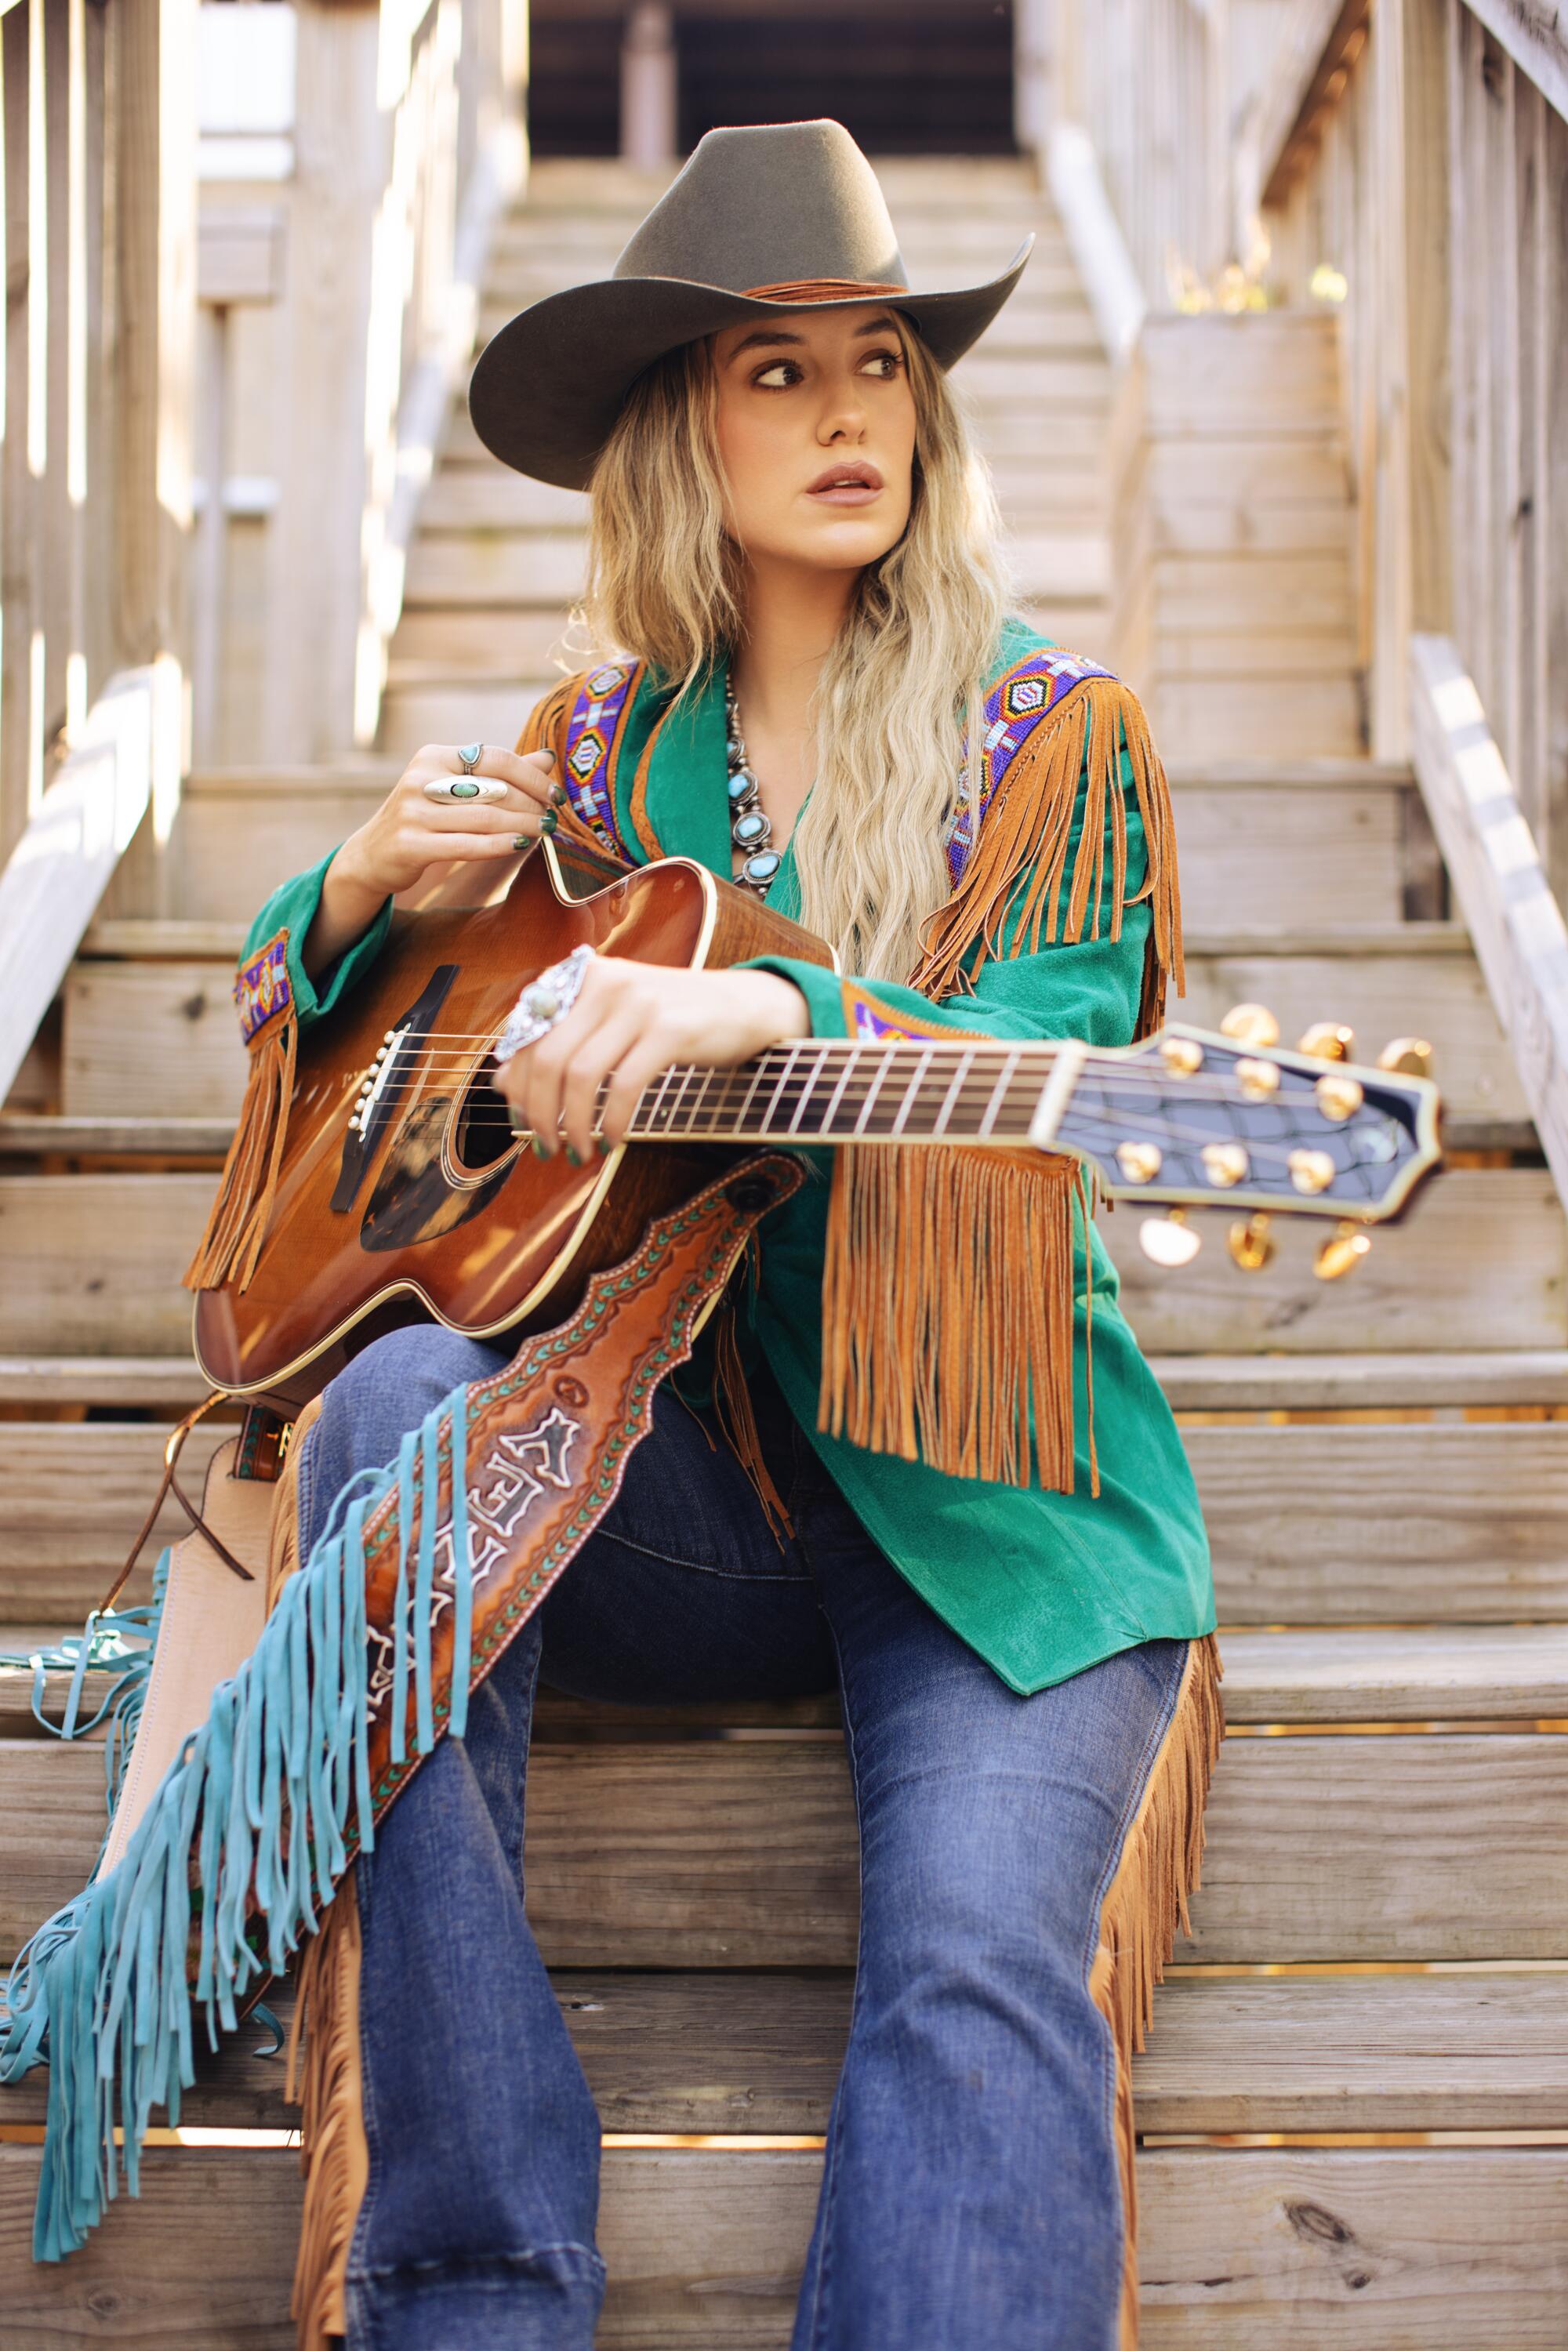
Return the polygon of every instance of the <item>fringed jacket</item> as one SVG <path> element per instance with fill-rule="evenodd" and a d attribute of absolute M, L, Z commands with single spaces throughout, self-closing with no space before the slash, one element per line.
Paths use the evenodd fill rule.
<path fill-rule="evenodd" d="M 1015 1690 L 1030 1694 L 1145 1639 L 1201 1636 L 1216 1625 L 1207 1544 L 1192 1477 L 1170 1411 L 1117 1305 L 1118 1280 L 1070 1161 L 1001 1152 L 854 1148 L 810 1155 L 815 1177 L 770 1220 L 747 1305 L 751 1332 L 793 1412 L 869 1533 L 931 1605 Z M 1003 631 L 988 686 L 978 810 L 962 810 L 946 841 L 952 888 L 911 984 L 853 978 L 787 956 L 758 961 L 800 987 L 816 1037 L 1075 1039 L 1118 1047 L 1158 1025 L 1167 977 L 1181 978 L 1176 859 L 1166 782 L 1137 703 L 1112 676 L 1013 621 Z M 628 862 L 686 855 L 727 879 L 731 871 L 724 667 L 683 701 L 646 664 L 604 664 L 563 682 L 533 712 L 517 747 L 554 749 L 575 826 Z M 391 907 L 314 987 L 298 962 L 329 859 L 276 892 L 256 920 L 246 954 L 286 930 L 292 997 L 302 1024 L 325 1016 L 375 960 Z M 788 916 L 799 914 L 798 876 L 788 847 L 768 903 Z"/>

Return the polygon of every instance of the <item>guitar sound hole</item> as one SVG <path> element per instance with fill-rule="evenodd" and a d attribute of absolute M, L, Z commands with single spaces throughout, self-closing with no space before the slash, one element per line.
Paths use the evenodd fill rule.
<path fill-rule="evenodd" d="M 507 1155 L 516 1140 L 508 1123 L 508 1104 L 497 1089 L 481 1077 L 469 1088 L 460 1110 L 454 1138 L 455 1155 L 460 1166 L 472 1172 L 485 1169 Z"/>

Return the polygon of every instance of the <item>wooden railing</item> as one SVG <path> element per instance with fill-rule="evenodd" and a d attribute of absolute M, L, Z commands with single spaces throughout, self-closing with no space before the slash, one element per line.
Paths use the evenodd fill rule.
<path fill-rule="evenodd" d="M 1550 26 L 1550 14 L 1491 0 L 1381 0 L 1370 12 L 1317 7 L 1319 20 L 1335 19 L 1314 65 L 1304 42 L 1278 80 L 1273 110 L 1279 151 L 1260 155 L 1273 292 L 1290 302 L 1332 301 L 1341 310 L 1345 423 L 1360 505 L 1360 609 L 1373 749 L 1389 758 L 1409 749 L 1409 645 L 1413 633 L 1452 634 L 1559 898 L 1568 890 L 1568 598 L 1561 557 L 1568 528 L 1568 32 Z"/>
<path fill-rule="evenodd" d="M 378 8 L 333 0 L 301 0 L 294 9 L 290 107 L 279 174 L 264 186 L 244 177 L 245 153 L 223 151 L 224 178 L 203 188 L 204 299 L 222 329 L 207 334 L 202 413 L 216 485 L 204 606 L 209 632 L 198 656 L 197 754 L 203 763 L 295 764 L 329 758 L 374 738 L 388 641 L 401 609 L 407 535 L 451 390 L 473 347 L 480 267 L 497 211 L 522 183 L 527 9 L 522 0 L 392 0 Z M 261 270 L 246 259 L 248 220 L 265 228 L 274 264 Z M 225 40 L 229 8 L 204 10 Z M 258 328 L 244 313 L 259 299 L 270 313 Z"/>
<path fill-rule="evenodd" d="M 180 785 L 187 549 L 191 518 L 190 400 L 194 270 L 194 119 L 191 90 L 195 0 L 18 0 L 0 16 L 5 162 L 4 428 L 0 454 L 0 1098 L 4 1098 L 129 833 L 151 803 L 152 823 L 166 831 Z"/>

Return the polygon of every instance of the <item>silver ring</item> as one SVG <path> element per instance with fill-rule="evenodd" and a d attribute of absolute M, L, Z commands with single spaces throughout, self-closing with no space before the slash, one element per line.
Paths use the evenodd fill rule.
<path fill-rule="evenodd" d="M 505 800 L 507 788 L 505 783 L 494 778 L 477 776 L 465 769 L 461 776 L 450 775 L 429 779 L 422 787 L 424 796 L 434 802 L 441 805 L 478 801 L 490 802 Z"/>
<path fill-rule="evenodd" d="M 538 1040 L 568 1016 L 580 993 L 593 949 L 585 944 L 575 947 L 569 956 L 543 971 L 521 991 L 517 1002 L 498 1035 L 493 1051 L 497 1065 Z"/>
<path fill-rule="evenodd" d="M 472 775 L 477 767 L 484 752 L 484 744 L 476 742 L 457 748 L 457 756 L 462 772 L 466 775 Z"/>

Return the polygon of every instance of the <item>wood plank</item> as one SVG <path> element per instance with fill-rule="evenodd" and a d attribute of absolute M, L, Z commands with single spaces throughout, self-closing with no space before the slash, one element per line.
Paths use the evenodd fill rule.
<path fill-rule="evenodd" d="M 1216 1962 L 1553 1959 L 1568 1949 L 1568 1736 L 1413 1732 L 1228 1740 L 1210 1804 L 1204 1886 L 1193 1907 L 1195 1939 L 1179 1956 Z M 842 1966 L 853 1962 L 858 1880 L 853 1817 L 841 1743 L 820 1736 L 800 1740 L 541 1746 L 530 1767 L 528 1875 L 531 1917 L 550 1965 L 633 1967 Z M 0 1945 L 11 1951 L 85 1882 L 103 1832 L 102 1759 L 89 1749 L 22 1739 L 0 1744 Z"/>
<path fill-rule="evenodd" d="M 166 789 L 176 779 L 169 758 L 169 695 L 178 685 L 150 666 L 119 673 L 92 708 L 79 744 L 67 757 L 0 876 L 0 1098 L 6 1095 L 121 853 L 146 811 L 156 781 Z"/>
<path fill-rule="evenodd" d="M 1432 1656 L 1429 1684 L 1423 1649 L 1394 1650 L 1410 1701 L 1337 1707 L 1337 1715 L 1551 1713 L 1544 1696 L 1561 1681 L 1562 1666 L 1532 1652 L 1539 1635 L 1521 1622 L 1568 1616 L 1568 1424 L 1196 1426 L 1184 1433 L 1208 1523 L 1221 1621 L 1227 1625 L 1462 1625 L 1456 1644 L 1474 1644 L 1473 1658 Z M 166 1430 L 161 1422 L 0 1422 L 0 1497 L 9 1537 L 0 1566 L 0 1621 L 37 1626 L 78 1622 L 122 1556 L 158 1478 Z M 1326 1719 L 1315 1664 L 1301 1681 L 1277 1686 L 1262 1714 L 1249 1713 L 1246 1677 L 1227 1683 L 1232 1719 Z M 193 1489 L 217 1436 L 199 1427 L 188 1444 Z M 1506 1648 L 1490 1647 L 1476 1626 L 1509 1627 Z M 1476 1680 L 1473 1697 L 1460 1705 L 1454 1678 Z M 120 1401 L 140 1402 L 151 1383 L 144 1380 Z M 1375 1671 L 1376 1649 L 1358 1653 Z"/>
<path fill-rule="evenodd" d="M 1106 1238 L 1123 1271 L 1124 1304 L 1142 1345 L 1152 1353 L 1276 1350 L 1311 1353 L 1358 1350 L 1485 1349 L 1505 1335 L 1519 1348 L 1558 1348 L 1568 1334 L 1566 1227 L 1549 1177 L 1528 1170 L 1453 1170 L 1428 1186 L 1410 1218 L 1376 1235 L 1369 1258 L 1345 1281 L 1320 1283 L 1311 1270 L 1314 1236 L 1298 1228 L 1282 1233 L 1277 1262 L 1257 1278 L 1239 1275 L 1215 1233 L 1196 1263 L 1176 1275 L 1157 1272 L 1137 1248 L 1135 1214 L 1124 1207 L 1107 1218 Z M 9 1273 L 0 1302 L 0 1354 L 173 1354 L 185 1348 L 191 1304 L 178 1280 L 212 1202 L 209 1176 L 177 1174 L 0 1176 L 0 1245 Z"/>
<path fill-rule="evenodd" d="M 115 1115 L 78 1118 L 0 1112 L 0 1157 L 93 1159 L 134 1157 L 201 1161 L 220 1168 L 235 1130 L 233 1117 Z"/>
<path fill-rule="evenodd" d="M 1206 899 L 1200 891 L 1187 930 L 1187 994 L 1171 1004 L 1172 1018 L 1215 1029 L 1233 1003 L 1261 1000 L 1274 1010 L 1289 1040 L 1322 1018 L 1349 1022 L 1358 1033 L 1358 1058 L 1369 1060 L 1390 1036 L 1418 1031 L 1433 1040 L 1447 1113 L 1523 1123 L 1530 1113 L 1483 977 L 1460 928 L 1444 924 L 1306 929 L 1304 903 L 1289 929 L 1236 931 L 1234 906 L 1246 902 L 1250 918 L 1265 911 L 1249 900 L 1219 906 L 1232 923 L 1210 932 L 1200 925 Z M 63 1040 L 62 1109 L 68 1116 L 148 1113 L 185 1117 L 234 1112 L 243 1093 L 246 1062 L 233 1015 L 231 961 L 241 935 L 228 927 L 100 925 L 89 944 L 137 956 L 135 960 L 78 959 L 67 978 Z M 1243 863 L 1239 850 L 1218 868 L 1232 888 L 1271 862 L 1279 889 L 1294 870 L 1277 851 L 1273 831 Z M 1320 904 L 1330 894 L 1346 851 L 1326 841 L 1312 858 L 1303 840 L 1303 865 L 1317 876 Z M 1382 865 L 1370 866 L 1366 899 L 1388 887 L 1394 870 L 1394 843 L 1385 835 Z M 1200 822 L 1218 836 L 1226 827 L 1227 808 L 1218 801 L 1200 808 Z M 134 1058 L 124 1050 L 131 1035 L 139 1040 Z"/>
<path fill-rule="evenodd" d="M 161 1480 L 168 1427 L 158 1420 L 140 1423 L 0 1421 L 0 1503 L 5 1531 L 0 1573 L 0 1623 L 79 1622 L 121 1562 Z M 181 1481 L 198 1503 L 210 1456 L 234 1430 L 204 1422 L 191 1432 L 182 1455 Z M 165 1508 L 146 1548 L 141 1583 L 150 1582 L 152 1563 L 162 1545 L 188 1529 L 183 1514 L 172 1501 Z M 0 1634 L 0 1647 L 14 1645 Z"/>
<path fill-rule="evenodd" d="M 1516 1346 L 1558 1348 L 1565 1336 L 1565 1229 L 1549 1176 L 1536 1172 L 1452 1170 L 1429 1186 L 1406 1223 L 1377 1233 L 1369 1256 L 1349 1280 L 1323 1284 L 1310 1270 L 1314 1241 L 1300 1226 L 1282 1234 L 1277 1261 L 1260 1277 L 1239 1277 L 1215 1232 L 1197 1261 L 1176 1275 L 1157 1272 L 1136 1245 L 1134 1219 L 1120 1207 L 1109 1218 L 1105 1236 L 1123 1275 L 1123 1301 L 1142 1346 L 1150 1353 L 1264 1351 L 1290 1353 L 1485 1348 L 1504 1337 Z"/>
<path fill-rule="evenodd" d="M 1563 2295 L 1568 2288 L 1568 2158 L 1561 2148 L 1231 2149 L 1156 2147 L 1138 2157 L 1143 2336 L 1149 2351 L 1558 2351 Z M 26 2257 L 38 2158 L 34 2147 L 0 2147 L 0 2267 L 8 2314 L 8 2351 L 50 2351 L 108 2340 L 152 2351 L 293 2351 L 287 2305 L 303 2192 L 296 2157 L 286 2151 L 149 2149 L 139 2208 L 115 2213 L 64 2267 L 34 2267 Z M 612 2279 L 596 2341 L 614 2351 L 783 2351 L 814 2210 L 821 2159 L 815 2151 L 611 2148 L 605 2158 L 600 2238 Z"/>
<path fill-rule="evenodd" d="M 1173 1977 L 1156 1991 L 1150 2043 L 1133 2066 L 1137 2122 L 1142 2133 L 1561 2129 L 1568 2116 L 1568 1975 L 1483 1970 L 1426 1975 L 1241 1978 Z M 607 2132 L 818 2135 L 825 2129 L 848 2029 L 852 1977 L 848 1970 L 824 1974 L 556 1970 L 554 1988 Z M 296 2128 L 298 2110 L 284 2104 L 279 2065 L 243 2030 L 214 2055 L 201 2049 L 198 2084 L 182 2101 L 183 2121 L 201 2130 Z M 11 2125 L 44 2122 L 48 2076 L 40 2068 L 0 2094 L 0 2119 Z M 269 2001 L 286 2025 L 294 2001 L 287 1986 Z"/>
<path fill-rule="evenodd" d="M 1221 1622 L 1344 1625 L 1452 1618 L 1475 1625 L 1568 1614 L 1568 1425 L 1430 1424 L 1375 1426 L 1192 1427 L 1184 1432 L 1209 1527 Z M 1260 1386 L 1255 1376 L 1248 1393 L 1266 1408 L 1278 1390 Z M 1359 1392 L 1352 1382 L 1337 1399 L 1354 1405 Z M 1528 1677 L 1529 1655 L 1517 1661 Z"/>
<path fill-rule="evenodd" d="M 192 1301 L 178 1280 L 211 1207 L 214 1185 L 207 1174 L 17 1176 L 0 1177 L 0 1255 L 7 1268 L 0 1301 L 0 1349 L 10 1353 L 54 1351 L 142 1356 L 176 1353 L 187 1348 Z"/>
<path fill-rule="evenodd" d="M 1222 1641 L 1227 1718 L 1232 1726 L 1568 1721 L 1568 1625 L 1537 1624 L 1249 1629 L 1227 1623 Z M 535 1713 L 535 1736 L 545 1744 L 606 1736 L 634 1740 L 734 1727 L 792 1730 L 837 1729 L 841 1719 L 836 1696 L 771 1707 L 737 1701 L 691 1708 L 594 1706 L 545 1691 Z M 82 1620 L 105 1579 L 73 1604 L 69 1570 L 22 1579 L 0 1570 L 0 1652 L 30 1653 L 49 1647 Z M 32 1672 L 0 1666 L 0 1738 L 43 1735 L 33 1711 Z M 70 1677 L 62 1671 L 47 1677 L 43 1704 L 47 1720 L 59 1719 Z M 110 1676 L 92 1673 L 85 1682 L 89 1714 L 108 1696 Z M 40 1601 L 53 1615 L 50 1626 L 37 1625 L 23 1609 Z M 140 1571 L 129 1596 L 146 1597 L 151 1565 Z M 12 1610 L 21 1622 L 6 1626 Z"/>
<path fill-rule="evenodd" d="M 63 1406 L 75 1411 L 107 1404 L 120 1409 L 182 1413 L 210 1392 L 189 1353 L 159 1354 L 111 1356 L 11 1353 L 0 1356 L 0 1404 Z"/>
<path fill-rule="evenodd" d="M 1491 997 L 1506 1026 L 1521 1094 L 1533 1117 L 1560 1192 L 1568 1196 L 1568 932 L 1475 688 L 1450 640 L 1420 635 L 1411 645 L 1415 762 L 1424 798 Z"/>

